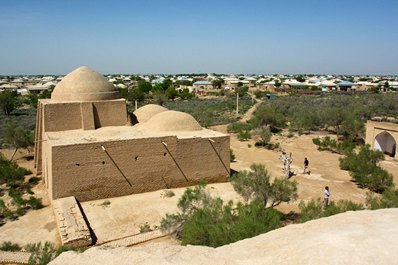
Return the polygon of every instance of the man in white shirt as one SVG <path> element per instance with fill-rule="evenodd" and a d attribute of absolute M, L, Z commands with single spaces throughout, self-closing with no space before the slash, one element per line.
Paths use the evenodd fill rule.
<path fill-rule="evenodd" d="M 330 187 L 326 186 L 324 192 L 324 201 L 323 208 L 326 209 L 328 205 L 330 194 L 329 188 Z"/>

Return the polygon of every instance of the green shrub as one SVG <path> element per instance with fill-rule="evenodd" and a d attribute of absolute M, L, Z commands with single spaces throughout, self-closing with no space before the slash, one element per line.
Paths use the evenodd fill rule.
<path fill-rule="evenodd" d="M 380 151 L 376 150 L 372 150 L 369 145 L 364 145 L 361 149 L 357 154 L 352 152 L 343 158 L 340 158 L 340 167 L 341 169 L 350 171 L 350 174 L 358 184 L 360 187 L 367 188 L 378 193 L 382 193 L 384 190 L 393 185 L 393 179 L 392 175 L 385 170 L 378 166 L 379 161 L 384 160 L 384 154 Z"/>
<path fill-rule="evenodd" d="M 212 198 L 204 188 L 204 184 L 193 188 L 188 188 L 180 199 L 178 203 L 179 212 L 175 214 L 167 214 L 161 221 L 160 229 L 174 234 L 180 240 L 183 245 L 190 244 L 216 247 L 234 242 L 266 232 L 281 226 L 281 219 L 283 215 L 275 209 L 265 207 L 263 203 L 259 201 L 255 201 L 249 204 L 239 203 L 234 210 L 232 201 L 225 203 L 219 198 Z"/>
<path fill-rule="evenodd" d="M 239 203 L 233 212 L 231 203 L 224 205 L 219 198 L 211 208 L 209 207 L 197 210 L 189 220 L 185 223 L 180 242 L 184 245 L 190 244 L 195 245 L 203 245 L 212 247 L 216 247 L 224 245 L 261 234 L 275 229 L 281 227 L 281 219 L 283 215 L 275 209 L 266 209 L 263 204 L 258 202 L 254 202 L 250 204 L 245 204 Z"/>
<path fill-rule="evenodd" d="M 347 154 L 351 153 L 354 149 L 355 147 L 355 143 L 351 141 L 343 140 L 345 141 L 337 141 L 333 139 L 330 138 L 330 136 L 327 136 L 322 139 L 318 138 L 315 138 L 312 140 L 314 144 L 318 146 L 318 150 L 321 151 L 325 151 L 323 150 L 329 151 L 340 154 Z"/>
<path fill-rule="evenodd" d="M 87 249 L 85 248 L 80 248 L 65 246 L 55 247 L 53 243 L 49 242 L 45 242 L 43 245 L 40 241 L 39 243 L 29 244 L 24 247 L 26 251 L 31 253 L 31 255 L 29 259 L 29 264 L 34 265 L 45 265 L 47 264 L 58 256 L 63 252 L 68 251 L 75 251 L 82 252 Z"/>
<path fill-rule="evenodd" d="M 238 133 L 244 131 L 250 131 L 251 129 L 251 125 L 249 123 L 239 122 L 235 122 L 228 125 L 227 130 L 230 133 Z"/>
<path fill-rule="evenodd" d="M 5 183 L 9 186 L 11 186 L 21 182 L 24 180 L 24 176 L 31 173 L 31 172 L 25 169 L 18 166 L 15 162 L 9 161 L 6 159 L 0 154 L 0 185 L 4 183 Z"/>
<path fill-rule="evenodd" d="M 170 190 L 164 190 L 162 194 L 161 195 L 162 198 L 170 198 L 175 196 L 175 195 L 174 191 Z"/>
<path fill-rule="evenodd" d="M 376 196 L 373 194 L 369 192 L 367 195 L 366 201 L 366 205 L 372 210 L 384 208 L 398 208 L 398 189 L 392 188 L 388 188 L 380 195 L 382 196 Z"/>
<path fill-rule="evenodd" d="M 140 233 L 144 233 L 148 232 L 153 231 L 153 230 L 147 222 L 145 224 L 141 225 L 140 225 L 139 229 Z"/>
<path fill-rule="evenodd" d="M 236 158 L 234 153 L 232 149 L 230 149 L 230 162 L 234 162 Z"/>
<path fill-rule="evenodd" d="M 43 207 L 42 203 L 42 199 L 40 198 L 36 198 L 32 196 L 30 196 L 30 197 L 26 202 L 26 204 L 30 206 L 31 208 L 35 210 L 40 209 Z"/>
<path fill-rule="evenodd" d="M 360 204 L 357 204 L 347 200 L 341 200 L 336 203 L 332 201 L 329 204 L 327 208 L 323 210 L 323 201 L 319 198 L 317 199 L 313 199 L 306 204 L 303 200 L 299 204 L 300 213 L 297 221 L 301 223 L 337 214 L 342 213 L 348 211 L 352 211 L 363 210 L 364 206 Z"/>
<path fill-rule="evenodd" d="M 283 202 L 289 202 L 296 199 L 298 195 L 297 192 L 297 182 L 288 180 L 284 178 L 275 178 L 271 184 L 270 179 L 270 175 L 263 165 L 259 164 L 252 164 L 250 167 L 251 171 L 243 171 L 232 177 L 231 180 L 233 186 L 236 192 L 240 194 L 246 201 L 261 201 L 265 205 L 269 204 L 271 208 Z"/>
<path fill-rule="evenodd" d="M 246 131 L 246 130 L 244 131 L 240 131 L 237 136 L 240 142 L 241 141 L 246 141 L 250 139 L 251 139 L 251 135 L 250 131 Z"/>
<path fill-rule="evenodd" d="M 11 241 L 7 241 L 3 242 L 0 246 L 0 250 L 3 251 L 8 251 L 13 252 L 20 251 L 22 249 L 18 244 L 10 242 Z"/>

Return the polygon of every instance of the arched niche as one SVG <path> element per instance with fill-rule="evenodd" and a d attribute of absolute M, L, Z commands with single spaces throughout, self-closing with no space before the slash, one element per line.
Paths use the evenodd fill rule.
<path fill-rule="evenodd" d="M 396 151 L 396 142 L 393 136 L 389 133 L 385 131 L 380 133 L 375 137 L 374 144 L 374 148 L 377 150 L 379 150 L 392 157 L 395 157 Z"/>

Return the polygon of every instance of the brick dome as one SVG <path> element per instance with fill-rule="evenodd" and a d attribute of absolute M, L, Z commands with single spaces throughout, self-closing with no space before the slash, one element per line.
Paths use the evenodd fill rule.
<path fill-rule="evenodd" d="M 78 68 L 67 75 L 57 84 L 52 93 L 51 99 L 55 101 L 88 101 L 109 100 L 121 98 L 120 97 L 119 93 L 116 89 L 113 84 L 108 81 L 104 76 L 85 66 Z"/>

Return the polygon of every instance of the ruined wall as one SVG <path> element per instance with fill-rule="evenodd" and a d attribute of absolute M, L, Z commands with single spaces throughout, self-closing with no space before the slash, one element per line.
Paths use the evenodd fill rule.
<path fill-rule="evenodd" d="M 228 180 L 229 172 L 229 136 L 215 137 L 210 142 L 208 138 L 197 138 L 179 139 L 173 136 L 168 137 L 136 139 L 98 143 L 92 143 L 61 146 L 50 146 L 52 155 L 47 154 L 50 161 L 48 163 L 52 168 L 51 180 L 48 180 L 50 197 L 54 199 L 71 196 L 75 196 L 79 201 L 84 201 L 152 191 L 162 189 L 188 186 L 196 184 L 203 179 L 209 182 L 224 182 Z M 166 143 L 167 147 L 161 143 Z"/>

